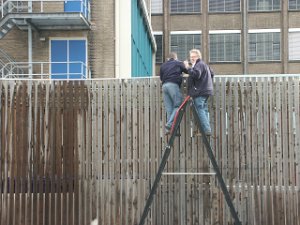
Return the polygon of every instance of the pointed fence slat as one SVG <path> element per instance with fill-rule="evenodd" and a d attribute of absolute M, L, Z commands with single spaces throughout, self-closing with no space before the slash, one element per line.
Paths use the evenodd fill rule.
<path fill-rule="evenodd" d="M 168 136 L 164 136 L 164 125 L 166 121 L 166 114 L 164 109 L 160 82 L 158 78 L 145 79 L 69 81 L 38 81 L 0 80 L 0 225 L 64 225 L 90 225 L 92 220 L 98 220 L 98 224 L 115 225 L 133 225 L 138 223 L 147 197 L 161 159 Z M 210 141 L 218 163 L 242 223 L 250 225 L 264 224 L 273 225 L 299 225 L 300 211 L 300 105 L 300 80 L 298 76 L 279 77 L 215 77 L 215 95 L 209 99 L 210 117 L 213 135 Z M 146 221 L 147 225 L 234 224 L 216 178 L 189 175 L 187 176 L 163 176 Z M 200 137 L 194 135 L 196 128 L 191 113 L 188 108 L 180 128 L 181 136 L 177 138 L 164 172 L 208 172 L 212 169 Z"/>

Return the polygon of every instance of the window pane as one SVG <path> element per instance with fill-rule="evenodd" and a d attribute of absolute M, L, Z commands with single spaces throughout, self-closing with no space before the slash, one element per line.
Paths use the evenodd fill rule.
<path fill-rule="evenodd" d="M 280 33 L 278 32 L 272 33 L 274 32 L 269 32 L 271 33 L 253 33 L 249 34 L 249 60 L 252 61 L 269 61 L 280 60 Z"/>
<path fill-rule="evenodd" d="M 225 5 L 225 12 L 227 12 L 240 11 L 240 0 L 225 0 L 226 4 Z"/>
<path fill-rule="evenodd" d="M 157 43 L 156 59 L 156 63 L 162 63 L 163 61 L 163 54 L 162 56 L 163 48 L 163 36 L 161 35 L 155 35 L 156 45 Z"/>
<path fill-rule="evenodd" d="M 252 11 L 256 10 L 257 6 L 256 8 L 256 0 L 249 0 L 248 3 L 248 8 L 251 12 Z"/>
<path fill-rule="evenodd" d="M 229 12 L 240 11 L 240 0 L 209 0 L 209 11 L 212 12 Z"/>
<path fill-rule="evenodd" d="M 224 0 L 210 0 L 209 3 L 209 12 L 223 12 L 224 10 Z"/>
<path fill-rule="evenodd" d="M 296 10 L 300 9 L 300 0 L 289 0 L 289 9 L 292 10 Z"/>
<path fill-rule="evenodd" d="M 229 34 L 231 33 L 227 33 L 225 34 L 221 33 L 219 34 L 211 34 L 209 35 L 210 39 L 210 62 L 239 62 L 240 60 L 240 35 L 239 33 Z"/>
<path fill-rule="evenodd" d="M 273 0 L 273 9 L 276 10 L 280 10 L 281 8 L 280 4 L 280 0 Z"/>
<path fill-rule="evenodd" d="M 163 13 L 163 9 L 162 0 L 151 0 L 151 13 L 154 14 L 161 14 Z"/>
<path fill-rule="evenodd" d="M 173 13 L 193 13 L 200 12 L 201 6 L 200 1 L 202 0 L 170 0 L 170 12 Z"/>
<path fill-rule="evenodd" d="M 249 0 L 248 3 L 248 7 L 249 11 L 267 11 L 280 10 L 280 0 Z"/>
<path fill-rule="evenodd" d="M 300 32 L 290 32 L 289 35 L 289 60 L 300 60 Z"/>
<path fill-rule="evenodd" d="M 189 51 L 194 48 L 200 49 L 201 51 L 201 35 L 199 34 L 175 34 L 171 35 L 171 50 L 172 52 L 176 52 L 179 60 L 184 60 L 188 59 Z"/>
<path fill-rule="evenodd" d="M 290 10 L 297 9 L 297 1 L 295 0 L 289 0 L 289 8 Z"/>

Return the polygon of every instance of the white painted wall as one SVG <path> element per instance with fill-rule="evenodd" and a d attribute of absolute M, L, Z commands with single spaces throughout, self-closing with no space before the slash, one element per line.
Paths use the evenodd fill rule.
<path fill-rule="evenodd" d="M 116 29 L 115 34 L 116 32 L 115 43 L 115 69 L 117 78 L 127 78 L 131 77 L 131 1 L 127 0 L 126 1 L 122 0 L 115 0 L 115 19 L 116 23 L 115 25 Z"/>

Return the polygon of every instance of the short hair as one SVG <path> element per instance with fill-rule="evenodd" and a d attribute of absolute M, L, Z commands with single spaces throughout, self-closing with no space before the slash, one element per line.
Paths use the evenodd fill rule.
<path fill-rule="evenodd" d="M 197 54 L 200 60 L 201 58 L 202 60 L 202 55 L 200 51 L 201 50 L 196 49 L 192 49 L 192 51 L 191 49 L 189 53 L 191 53 L 189 54 L 193 53 Z"/>
<path fill-rule="evenodd" d="M 169 59 L 174 58 L 172 59 L 177 59 L 177 53 L 173 52 L 169 53 L 169 58 L 168 56 Z"/>

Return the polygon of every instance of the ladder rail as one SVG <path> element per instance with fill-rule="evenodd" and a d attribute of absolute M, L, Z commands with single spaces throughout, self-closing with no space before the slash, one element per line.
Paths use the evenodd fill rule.
<path fill-rule="evenodd" d="M 207 137 L 206 136 L 200 122 L 200 119 L 198 115 L 197 109 L 192 98 L 189 96 L 187 96 L 177 111 L 172 125 L 171 132 L 171 136 L 166 147 L 159 167 L 148 197 L 143 211 L 139 225 L 144 225 L 147 216 L 154 198 L 160 180 L 164 169 L 171 151 L 171 146 L 173 145 L 176 134 L 178 130 L 187 106 L 188 102 L 191 101 L 191 105 L 194 117 L 201 133 L 203 138 L 203 141 L 206 147 L 207 153 L 212 164 L 217 178 L 222 191 L 225 197 L 226 202 L 230 210 L 231 215 L 235 221 L 234 225 L 242 225 L 240 221 L 236 210 L 233 204 L 227 188 L 219 168 L 213 152 Z"/>
<path fill-rule="evenodd" d="M 188 96 L 181 105 L 178 109 L 176 113 L 171 131 L 171 136 L 166 147 L 159 167 L 148 197 L 143 211 L 139 225 L 144 225 L 147 216 L 154 198 L 154 196 L 158 187 L 159 182 L 171 151 L 171 146 L 172 146 L 176 136 L 176 134 L 179 128 L 184 113 L 190 97 Z"/>
<path fill-rule="evenodd" d="M 235 225 L 241 225 L 239 218 L 232 201 L 228 190 L 225 183 L 218 165 L 212 149 L 207 137 L 201 125 L 200 120 L 197 109 L 193 100 L 191 98 L 192 109 L 194 117 L 195 118 L 203 138 L 203 141 L 206 147 L 207 153 L 210 160 L 212 164 L 218 180 L 220 186 L 225 198 L 227 204 L 230 210 L 231 214 L 235 221 Z"/>

